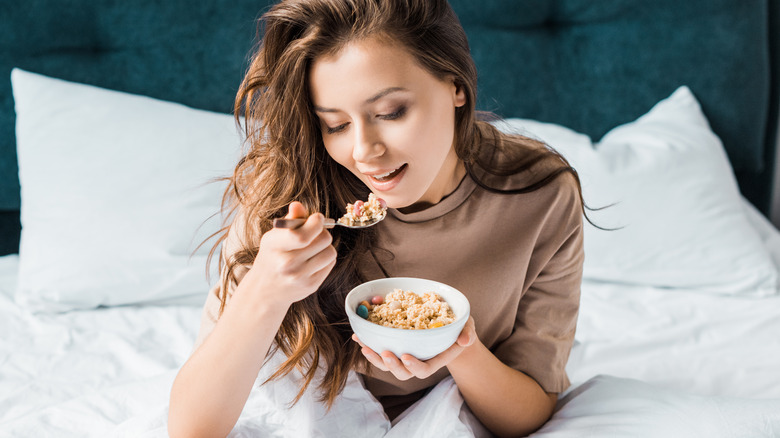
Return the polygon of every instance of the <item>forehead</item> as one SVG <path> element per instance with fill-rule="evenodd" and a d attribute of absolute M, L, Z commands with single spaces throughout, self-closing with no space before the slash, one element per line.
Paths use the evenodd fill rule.
<path fill-rule="evenodd" d="M 313 101 L 318 106 L 337 106 L 341 102 L 347 102 L 351 99 L 365 99 L 374 94 L 379 90 L 391 87 L 398 87 L 413 91 L 423 89 L 436 79 L 419 65 L 413 55 L 403 47 L 378 39 L 366 39 L 348 43 L 337 52 L 316 58 L 310 68 L 308 79 Z"/>

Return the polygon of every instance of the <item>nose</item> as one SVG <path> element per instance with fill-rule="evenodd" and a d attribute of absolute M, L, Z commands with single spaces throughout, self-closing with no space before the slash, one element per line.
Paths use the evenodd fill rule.
<path fill-rule="evenodd" d="M 353 150 L 353 159 L 357 162 L 367 162 L 374 158 L 381 156 L 385 151 L 385 147 L 375 126 L 369 122 L 363 122 L 361 123 L 355 123 L 355 128 L 353 131 L 355 135 Z"/>

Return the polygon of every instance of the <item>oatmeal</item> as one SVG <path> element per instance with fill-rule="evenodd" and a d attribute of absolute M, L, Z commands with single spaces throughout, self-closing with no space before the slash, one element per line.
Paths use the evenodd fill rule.
<path fill-rule="evenodd" d="M 371 303 L 363 302 L 359 305 L 368 309 L 366 320 L 384 326 L 405 329 L 426 329 L 440 327 L 454 322 L 455 316 L 448 304 L 432 291 L 419 295 L 413 292 L 396 289 L 383 297 L 375 297 Z"/>
<path fill-rule="evenodd" d="M 384 217 L 386 213 L 386 202 L 372 193 L 370 193 L 366 202 L 359 200 L 352 204 L 347 204 L 346 209 L 347 213 L 338 220 L 339 223 L 350 226 L 358 226 L 373 222 Z"/>

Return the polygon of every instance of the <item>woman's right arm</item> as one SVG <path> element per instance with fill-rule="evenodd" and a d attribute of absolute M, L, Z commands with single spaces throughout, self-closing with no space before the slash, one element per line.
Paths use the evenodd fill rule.
<path fill-rule="evenodd" d="M 295 230 L 275 229 L 268 232 L 262 238 L 258 254 L 252 266 L 237 286 L 213 330 L 182 367 L 173 384 L 170 400 L 168 430 L 171 437 L 226 436 L 232 429 L 238 419 L 289 306 L 316 291 L 335 264 L 336 254 L 330 234 L 324 227 L 324 217 L 318 213 L 310 216 L 304 225 Z M 290 205 L 289 218 L 307 217 L 302 205 L 296 202 Z"/>

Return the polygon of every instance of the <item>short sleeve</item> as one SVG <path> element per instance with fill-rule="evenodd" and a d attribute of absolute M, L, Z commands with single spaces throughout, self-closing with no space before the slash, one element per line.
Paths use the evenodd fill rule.
<path fill-rule="evenodd" d="M 519 303 L 513 331 L 509 337 L 493 348 L 494 354 L 507 365 L 532 377 L 546 392 L 560 393 L 570 385 L 565 368 L 573 344 L 578 314 L 584 256 L 583 243 L 583 219 L 578 192 L 564 184 L 555 202 L 554 212 L 547 218 L 560 218 L 560 220 L 547 220 L 534 248 L 526 279 L 527 287 Z"/>

